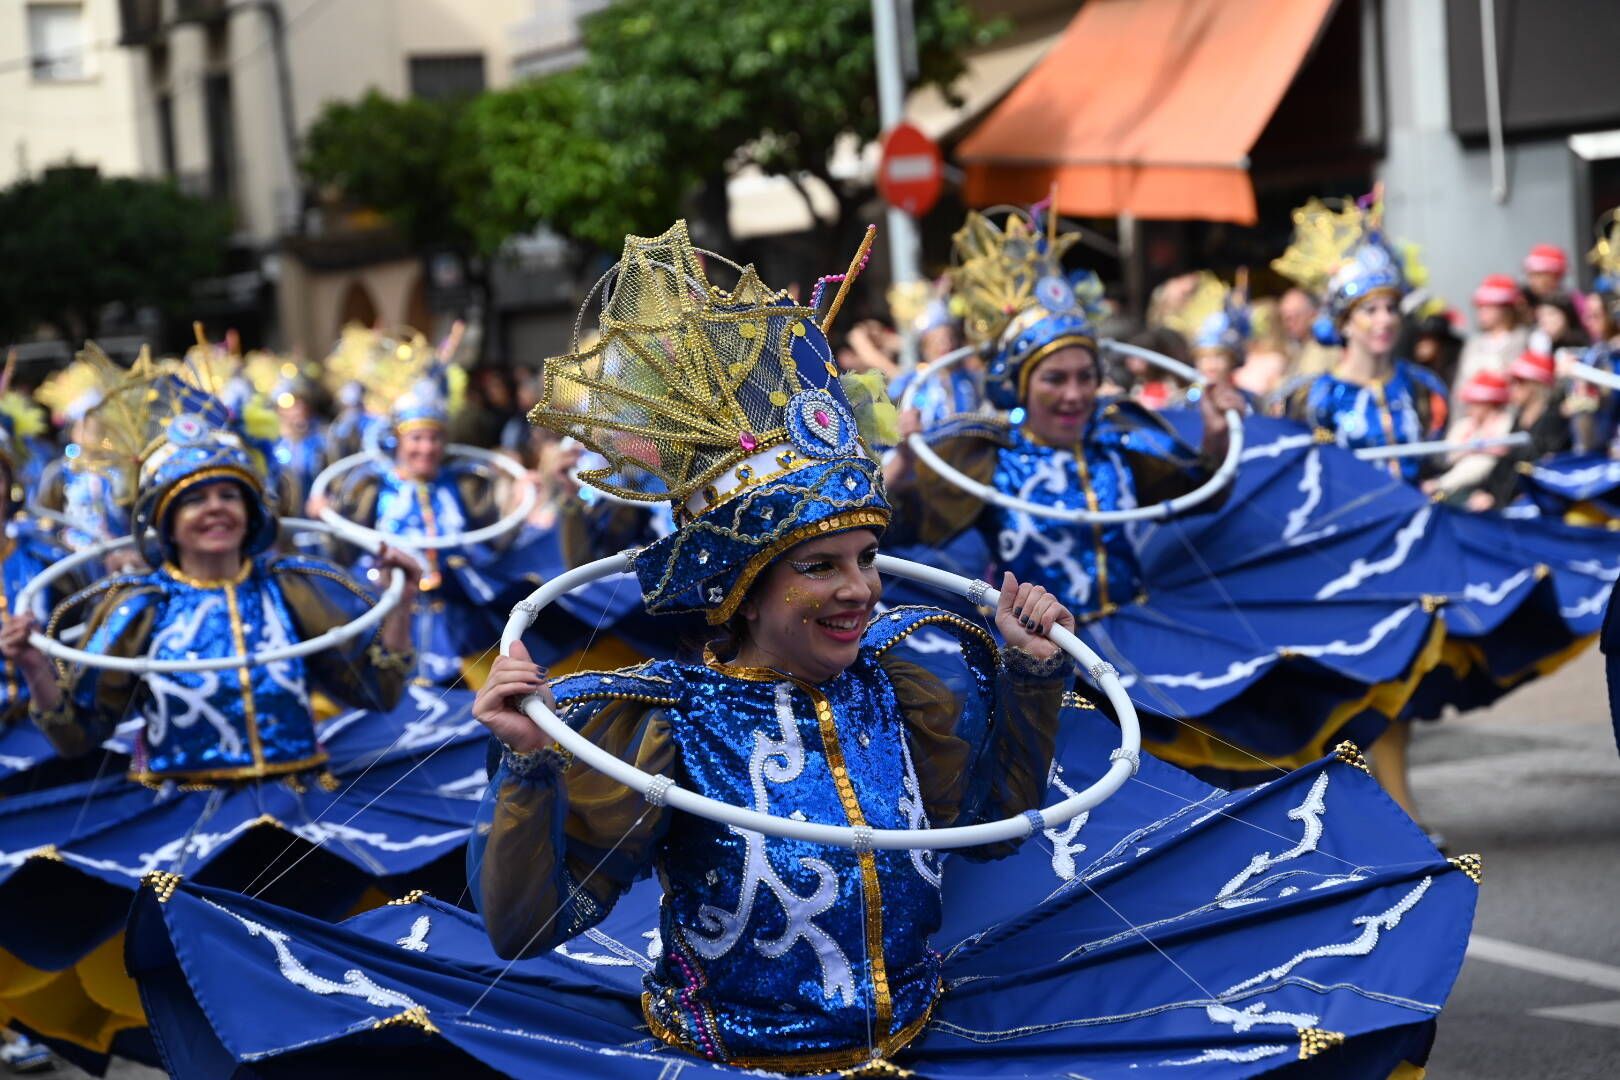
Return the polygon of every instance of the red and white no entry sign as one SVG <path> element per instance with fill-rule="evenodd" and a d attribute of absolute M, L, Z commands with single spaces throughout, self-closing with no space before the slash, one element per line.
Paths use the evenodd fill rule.
<path fill-rule="evenodd" d="M 883 140 L 882 157 L 877 176 L 878 191 L 885 201 L 915 217 L 925 214 L 933 207 L 941 192 L 943 181 L 943 161 L 938 145 L 922 131 L 909 123 L 902 123 L 887 133 Z"/>

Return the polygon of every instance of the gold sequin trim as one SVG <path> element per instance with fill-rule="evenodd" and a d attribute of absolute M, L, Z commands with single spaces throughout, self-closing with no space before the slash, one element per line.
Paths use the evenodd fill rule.
<path fill-rule="evenodd" d="M 1425 613 L 1433 613 L 1437 611 L 1448 602 L 1448 598 L 1444 595 L 1432 594 L 1424 594 L 1421 598 L 1421 602 L 1422 608 Z"/>
<path fill-rule="evenodd" d="M 1313 432 L 1313 439 L 1316 444 L 1325 445 L 1331 445 L 1336 443 L 1336 434 L 1332 429 L 1324 427 L 1316 427 Z"/>
<path fill-rule="evenodd" d="M 27 858 L 45 861 L 65 862 L 56 844 L 47 844 L 28 854 Z"/>
<path fill-rule="evenodd" d="M 1343 1043 L 1347 1037 L 1342 1033 L 1311 1027 L 1300 1030 L 1301 1043 L 1299 1053 L 1299 1060 L 1308 1059 Z"/>
<path fill-rule="evenodd" d="M 387 902 L 387 906 L 405 906 L 413 904 L 423 899 L 427 894 L 425 890 L 419 889 L 413 889 L 403 896 Z"/>
<path fill-rule="evenodd" d="M 1450 858 L 1448 862 L 1472 880 L 1477 885 L 1482 884 L 1483 864 L 1482 855 L 1475 853 L 1469 853 Z"/>
<path fill-rule="evenodd" d="M 1333 754 L 1338 760 L 1370 775 L 1370 770 L 1367 762 L 1359 748 L 1353 741 L 1345 740 L 1334 747 Z"/>
<path fill-rule="evenodd" d="M 156 870 L 148 873 L 142 877 L 142 883 L 152 889 L 160 903 L 167 902 L 182 880 L 182 875 L 160 870 Z"/>
<path fill-rule="evenodd" d="M 421 1006 L 414 1006 L 395 1015 L 375 1021 L 372 1026 L 374 1030 L 380 1030 L 385 1028 L 399 1026 L 414 1027 L 426 1034 L 437 1035 L 440 1031 L 430 1019 L 427 1010 Z"/>
<path fill-rule="evenodd" d="M 186 770 L 158 773 L 146 771 L 127 773 L 129 780 L 148 786 L 158 786 L 169 779 L 187 785 L 215 782 L 259 779 L 307 770 L 326 762 L 329 756 L 322 750 L 307 758 L 292 762 L 255 764 L 215 769 Z"/>
<path fill-rule="evenodd" d="M 837 1076 L 851 1080 L 882 1080 L 882 1078 L 908 1078 L 915 1077 L 917 1073 L 896 1065 L 884 1058 L 877 1057 L 861 1065 L 840 1071 Z"/>
<path fill-rule="evenodd" d="M 172 562 L 165 562 L 164 571 L 176 580 L 193 588 L 208 590 L 220 589 L 244 583 L 253 570 L 253 561 L 249 558 L 244 558 L 237 572 L 229 578 L 215 579 L 204 579 L 190 575 Z"/>
<path fill-rule="evenodd" d="M 1064 692 L 1061 701 L 1061 707 L 1095 711 L 1099 707 L 1094 703 L 1074 690 Z"/>

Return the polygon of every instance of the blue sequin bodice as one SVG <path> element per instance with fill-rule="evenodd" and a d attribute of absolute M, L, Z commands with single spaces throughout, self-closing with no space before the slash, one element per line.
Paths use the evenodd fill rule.
<path fill-rule="evenodd" d="M 1409 362 L 1397 360 L 1391 377 L 1384 383 L 1361 384 L 1323 373 L 1307 388 L 1304 421 L 1333 433 L 1339 446 L 1355 449 L 1407 444 L 1441 437 L 1445 427 L 1447 388 L 1434 374 Z M 1389 461 L 1389 469 L 1408 481 L 1416 481 L 1423 459 L 1412 457 Z"/>
<path fill-rule="evenodd" d="M 64 462 L 62 481 L 63 516 L 71 523 L 62 532 L 63 541 L 73 550 L 79 550 L 97 543 L 129 534 L 129 517 L 121 507 L 117 485 L 106 475 L 96 470 L 78 467 L 72 460 Z"/>
<path fill-rule="evenodd" d="M 325 758 L 314 731 L 303 660 L 293 659 L 246 668 L 194 673 L 147 674 L 135 704 L 144 722 L 136 759 L 137 772 L 158 776 L 222 779 L 289 771 L 317 764 Z M 244 574 L 236 581 L 202 582 L 169 567 L 127 579 L 130 588 L 91 638 L 89 651 L 107 651 L 135 620 L 149 615 L 151 627 L 146 655 L 156 659 L 209 658 L 263 651 L 292 644 L 293 619 L 280 588 L 262 556 L 244 565 Z M 88 709 L 94 705 L 88 697 L 80 704 Z"/>
<path fill-rule="evenodd" d="M 1139 567 L 1126 525 L 1091 526 L 1060 521 L 992 505 L 989 520 L 997 565 L 1025 581 L 1045 586 L 1077 614 L 1103 610 L 1135 598 L 1140 588 Z M 1067 509 L 1110 511 L 1138 505 L 1132 473 L 1123 456 L 1124 451 L 1169 452 L 1172 442 L 1167 435 L 1162 449 L 1155 444 L 1156 430 L 1123 430 L 1102 417 L 1100 408 L 1077 451 L 1034 443 L 1020 428 L 1009 432 L 1011 444 L 999 450 L 992 484 L 1001 491 L 1035 503 Z"/>
<path fill-rule="evenodd" d="M 467 513 L 454 480 L 445 471 L 431 481 L 423 482 L 406 479 L 391 469 L 380 472 L 374 529 L 404 538 L 444 536 L 465 531 L 469 528 Z"/>

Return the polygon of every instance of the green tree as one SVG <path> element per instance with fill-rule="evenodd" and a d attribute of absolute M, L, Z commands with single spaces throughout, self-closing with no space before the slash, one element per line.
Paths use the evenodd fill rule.
<path fill-rule="evenodd" d="M 582 37 L 588 53 L 585 75 L 593 98 L 596 132 L 625 153 L 648 161 L 675 162 L 704 180 L 703 215 L 713 235 L 729 243 L 725 178 L 747 163 L 794 181 L 814 217 L 823 246 L 858 227 L 852 215 L 871 189 L 839 181 L 830 170 L 830 157 L 837 141 L 846 134 L 866 143 L 880 134 L 870 0 L 620 0 L 584 21 Z M 964 52 L 993 40 L 1003 27 L 981 20 L 965 0 L 915 0 L 914 16 L 919 85 L 937 85 L 949 96 L 951 84 L 964 70 Z M 834 217 L 819 216 L 799 177 L 815 176 L 832 191 L 839 205 Z"/>
<path fill-rule="evenodd" d="M 47 170 L 39 178 L 25 179 L 0 192 L 0 335 L 13 338 L 44 322 L 75 344 L 96 332 L 101 312 L 114 302 L 178 312 L 189 302 L 195 282 L 217 273 L 229 232 L 229 212 L 216 204 L 182 194 L 171 183 L 129 178 L 104 178 L 91 168 L 67 167 Z"/>

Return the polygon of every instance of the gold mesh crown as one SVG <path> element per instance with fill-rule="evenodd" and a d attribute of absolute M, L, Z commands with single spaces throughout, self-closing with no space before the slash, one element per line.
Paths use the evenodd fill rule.
<path fill-rule="evenodd" d="M 1036 290 L 1041 278 L 1061 274 L 1061 259 L 1080 238 L 1080 233 L 1055 234 L 1044 239 L 1023 212 L 1010 213 L 1003 229 L 978 211 L 970 211 L 961 229 L 953 235 L 953 266 L 948 273 L 956 296 L 962 304 L 965 334 L 975 344 L 996 343 L 1016 315 L 1039 305 Z"/>
<path fill-rule="evenodd" d="M 1272 262 L 1272 269 L 1318 297 L 1325 294 L 1334 275 L 1360 244 L 1370 227 L 1376 228 L 1381 206 L 1365 213 L 1353 200 L 1343 200 L 1337 207 L 1315 197 L 1292 212 L 1294 231 L 1290 245 L 1283 255 Z"/>
<path fill-rule="evenodd" d="M 647 501 L 670 500 L 679 505 L 730 466 L 788 440 L 786 409 L 792 396 L 805 387 L 801 364 L 813 355 L 820 364 L 818 388 L 836 380 L 837 369 L 811 309 L 765 287 L 752 267 L 738 268 L 737 284 L 728 292 L 711 284 L 683 220 L 653 238 L 627 237 L 621 260 L 605 280 L 599 339 L 581 349 L 577 326 L 573 352 L 545 361 L 543 397 L 529 415 L 530 421 L 571 436 L 606 457 L 609 466 L 582 474 L 588 483 L 626 498 Z M 638 474 L 648 478 L 647 487 L 631 482 Z"/>

